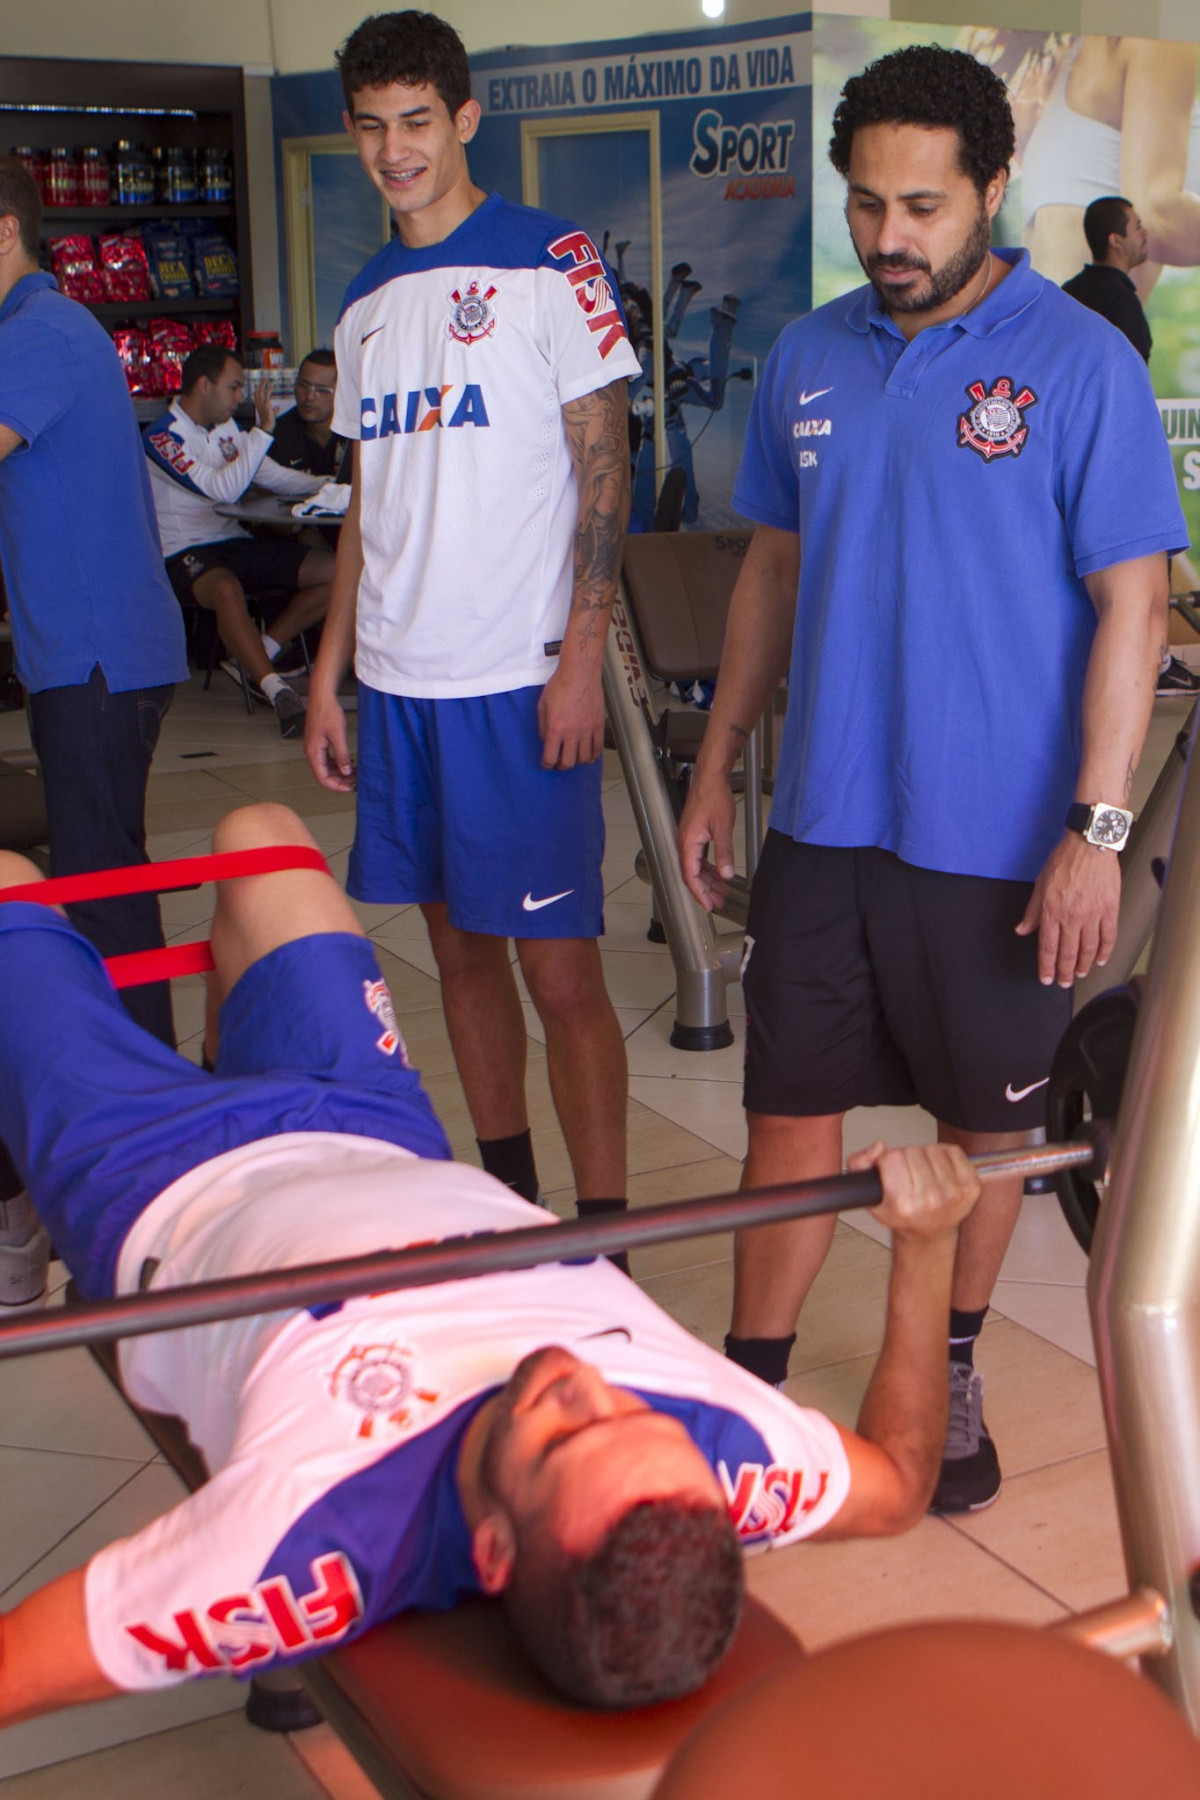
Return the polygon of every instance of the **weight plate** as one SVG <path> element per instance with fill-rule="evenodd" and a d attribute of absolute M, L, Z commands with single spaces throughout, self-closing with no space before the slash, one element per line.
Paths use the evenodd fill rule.
<path fill-rule="evenodd" d="M 1087 1003 L 1074 1017 L 1054 1055 L 1047 1094 L 1047 1142 L 1069 1143 L 1080 1126 L 1093 1119 L 1116 1124 L 1137 1016 L 1139 982 L 1105 991 Z M 1078 1242 L 1089 1255 L 1101 1201 L 1102 1185 L 1084 1170 L 1070 1169 L 1057 1172 L 1054 1181 L 1064 1215 Z"/>

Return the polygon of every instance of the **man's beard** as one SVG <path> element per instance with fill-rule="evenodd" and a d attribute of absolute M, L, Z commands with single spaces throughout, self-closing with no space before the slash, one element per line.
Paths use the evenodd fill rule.
<path fill-rule="evenodd" d="M 974 226 L 962 245 L 941 268 L 933 272 L 927 262 L 901 253 L 860 258 L 863 268 L 888 312 L 895 314 L 912 314 L 932 311 L 940 308 L 957 296 L 978 273 L 990 250 L 991 223 L 985 208 L 981 205 Z M 906 290 L 897 290 L 876 280 L 876 271 L 881 269 L 918 271 L 929 276 L 926 284 L 916 283 Z"/>

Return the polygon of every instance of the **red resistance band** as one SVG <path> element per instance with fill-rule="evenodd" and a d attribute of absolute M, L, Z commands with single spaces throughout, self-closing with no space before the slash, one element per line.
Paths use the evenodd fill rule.
<path fill-rule="evenodd" d="M 299 845 L 282 845 L 71 875 L 0 889 L 0 902 L 23 901 L 51 905 L 197 887 L 207 881 L 218 881 L 299 869 L 312 869 L 331 874 L 326 860 L 319 850 Z M 215 967 L 208 941 L 204 940 L 106 958 L 106 967 L 116 989 L 208 971 Z"/>

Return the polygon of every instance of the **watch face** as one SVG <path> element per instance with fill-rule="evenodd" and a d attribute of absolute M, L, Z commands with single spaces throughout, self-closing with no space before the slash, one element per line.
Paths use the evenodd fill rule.
<path fill-rule="evenodd" d="M 1114 808 L 1098 808 L 1094 815 L 1089 834 L 1094 843 L 1110 846 L 1116 846 L 1122 843 L 1129 829 L 1129 822 L 1124 812 Z"/>

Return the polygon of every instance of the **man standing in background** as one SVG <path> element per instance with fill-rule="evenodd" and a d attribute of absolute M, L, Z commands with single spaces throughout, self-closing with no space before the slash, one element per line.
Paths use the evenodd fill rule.
<path fill-rule="evenodd" d="M 1083 224 L 1093 261 L 1063 285 L 1063 292 L 1100 315 L 1122 332 L 1148 364 L 1152 348 L 1152 337 L 1146 315 L 1130 272 L 1147 261 L 1149 235 L 1131 202 L 1121 196 L 1105 196 L 1092 202 L 1085 210 Z M 1156 683 L 1156 697 L 1191 697 L 1200 692 L 1200 678 L 1165 647 Z"/>
<path fill-rule="evenodd" d="M 531 1200 L 538 1194 L 525 1092 L 526 1024 L 510 958 L 509 938 L 545 1032 L 549 1078 L 583 1213 L 624 1208 L 627 1071 L 622 1033 L 606 991 L 597 941 L 603 926 L 601 767 L 604 721 L 600 674 L 628 510 L 627 381 L 641 373 L 606 268 L 588 236 L 570 224 L 483 193 L 469 178 L 466 148 L 479 122 L 465 49 L 454 30 L 431 14 L 408 11 L 367 19 L 339 53 L 349 130 L 364 168 L 391 208 L 398 232 L 349 288 L 335 340 L 339 382 L 333 429 L 356 440 L 353 494 L 341 536 L 331 605 L 311 684 L 305 746 L 318 781 L 342 792 L 356 783 L 336 691 L 354 656 L 359 683 L 358 810 L 348 889 L 359 900 L 421 903 L 439 969 L 447 1025 L 485 1169 Z"/>
<path fill-rule="evenodd" d="M 1118 196 L 1106 196 L 1092 202 L 1085 211 L 1083 225 L 1093 260 L 1063 285 L 1063 291 L 1109 321 L 1124 334 L 1148 364 L 1153 340 L 1138 292 L 1129 272 L 1146 262 L 1148 251 L 1148 234 L 1130 201 Z"/>
<path fill-rule="evenodd" d="M 12 158 L 0 157 L 0 548 L 18 671 L 29 698 L 30 727 L 44 782 L 52 873 L 56 876 L 145 863 L 145 788 L 163 717 L 187 668 L 182 620 L 164 570 L 142 444 L 121 365 L 106 333 L 84 306 L 60 294 L 52 276 L 38 271 L 41 196 L 28 172 Z M 43 1293 L 48 1247 L 6 1154 L 0 1148 L 0 1305 L 28 1304 Z M 70 919 L 105 957 L 160 947 L 163 939 L 157 895 L 70 904 Z M 128 1013 L 163 1042 L 175 1046 L 169 988 L 164 982 L 122 993 Z"/>

